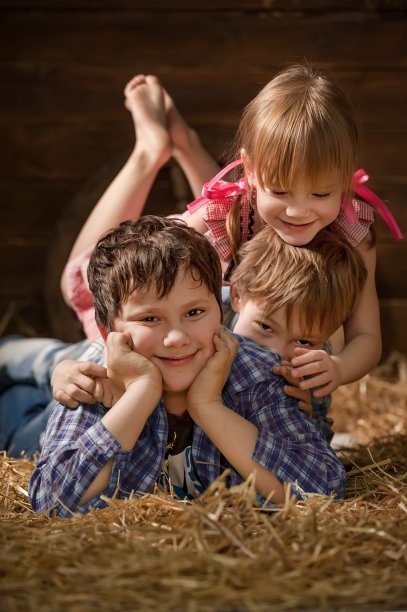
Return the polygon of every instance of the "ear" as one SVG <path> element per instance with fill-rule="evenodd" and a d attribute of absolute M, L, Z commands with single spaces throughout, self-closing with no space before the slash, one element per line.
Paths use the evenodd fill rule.
<path fill-rule="evenodd" d="M 109 333 L 104 326 L 100 325 L 98 325 L 98 328 L 101 335 L 105 343 L 106 343 L 108 334 Z"/>
<path fill-rule="evenodd" d="M 240 155 L 243 162 L 244 170 L 248 185 L 253 188 L 254 188 L 255 175 L 253 169 L 253 165 L 245 149 L 243 147 L 240 151 Z"/>
<path fill-rule="evenodd" d="M 231 306 L 234 312 L 238 314 L 239 314 L 241 309 L 242 303 L 242 299 L 235 283 L 232 282 L 230 288 L 230 298 Z"/>

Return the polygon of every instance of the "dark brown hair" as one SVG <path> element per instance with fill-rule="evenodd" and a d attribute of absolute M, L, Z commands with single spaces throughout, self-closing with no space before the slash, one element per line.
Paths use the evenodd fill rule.
<path fill-rule="evenodd" d="M 183 221 L 150 215 L 134 221 L 126 221 L 104 235 L 98 242 L 91 256 L 88 269 L 88 279 L 94 302 L 96 322 L 111 332 L 115 317 L 120 315 L 123 304 L 135 290 L 153 290 L 162 298 L 168 295 L 180 274 L 190 273 L 197 281 L 204 284 L 215 297 L 220 307 L 220 316 L 222 321 L 221 281 L 222 277 L 219 257 L 215 249 L 204 236 L 186 225 Z"/>

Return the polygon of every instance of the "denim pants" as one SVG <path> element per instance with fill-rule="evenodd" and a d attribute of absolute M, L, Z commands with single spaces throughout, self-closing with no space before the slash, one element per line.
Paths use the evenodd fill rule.
<path fill-rule="evenodd" d="M 79 359 L 91 342 L 86 340 L 73 344 L 64 343 L 50 338 L 26 338 L 19 336 L 8 336 L 0 340 L 0 450 L 7 450 L 9 457 L 19 457 L 23 453 L 29 456 L 40 450 L 41 442 L 41 436 L 45 431 L 48 417 L 55 402 L 52 397 L 51 382 L 52 371 L 56 364 L 65 359 Z"/>

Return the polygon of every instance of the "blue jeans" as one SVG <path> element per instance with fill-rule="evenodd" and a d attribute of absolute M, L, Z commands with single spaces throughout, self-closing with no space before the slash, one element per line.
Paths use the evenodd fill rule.
<path fill-rule="evenodd" d="M 65 359 L 79 359 L 91 342 L 86 340 L 73 344 L 64 343 L 50 338 L 26 338 L 19 336 L 8 336 L 0 340 L 0 450 L 7 450 L 10 457 L 19 457 L 23 452 L 29 456 L 40 450 L 41 442 L 41 434 L 45 431 L 48 418 L 54 404 L 51 387 L 51 375 L 56 364 Z"/>
<path fill-rule="evenodd" d="M 9 456 L 18 458 L 23 454 L 31 458 L 41 447 L 41 436 L 45 431 L 49 415 L 56 402 L 48 399 L 47 394 L 38 388 L 32 385 L 17 384 L 10 387 L 0 395 L 0 449 L 6 450 Z"/>

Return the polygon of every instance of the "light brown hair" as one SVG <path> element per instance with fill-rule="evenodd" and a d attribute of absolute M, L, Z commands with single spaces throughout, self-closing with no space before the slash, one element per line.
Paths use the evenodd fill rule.
<path fill-rule="evenodd" d="M 307 65 L 294 65 L 277 74 L 244 109 L 234 145 L 234 157 L 240 157 L 240 151 L 244 149 L 251 171 L 255 174 L 262 189 L 277 184 L 285 191 L 289 190 L 303 173 L 315 190 L 328 171 L 339 170 L 343 194 L 350 195 L 352 178 L 357 166 L 358 148 L 358 132 L 354 109 L 342 90 L 320 71 Z M 235 253 L 240 242 L 239 221 L 240 207 L 238 202 L 230 212 L 227 225 L 232 252 Z"/>
<path fill-rule="evenodd" d="M 215 249 L 205 237 L 182 221 L 153 215 L 147 215 L 135 221 L 126 221 L 104 235 L 98 242 L 91 256 L 88 269 L 88 279 L 94 302 L 96 322 L 108 331 L 113 329 L 114 319 L 120 315 L 122 306 L 135 290 L 155 291 L 162 299 L 169 293 L 180 274 L 190 273 L 194 279 L 204 284 L 215 297 L 220 307 L 220 316 L 222 321 L 222 304 L 221 291 L 222 275 L 219 257 Z"/>
<path fill-rule="evenodd" d="M 232 273 L 231 282 L 235 283 L 243 302 L 248 299 L 264 305 L 264 313 L 265 319 L 281 306 L 285 308 L 287 326 L 290 327 L 293 311 L 298 314 L 306 334 L 310 334 L 316 326 L 327 338 L 348 319 L 354 309 L 367 277 L 367 271 L 360 253 L 330 231 L 322 230 L 307 246 L 292 246 L 283 241 L 271 226 L 264 226 L 253 239 L 242 246 L 239 252 L 239 264 Z"/>

